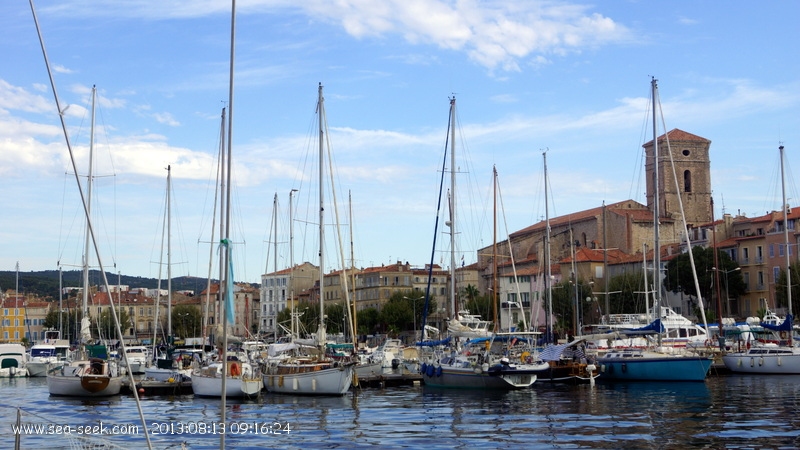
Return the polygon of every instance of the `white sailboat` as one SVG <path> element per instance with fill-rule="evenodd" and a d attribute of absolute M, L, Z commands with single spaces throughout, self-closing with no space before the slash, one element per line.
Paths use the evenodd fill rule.
<path fill-rule="evenodd" d="M 89 169 L 87 181 L 87 222 L 83 261 L 82 318 L 80 332 L 83 358 L 72 361 L 58 370 L 49 372 L 47 376 L 47 382 L 50 395 L 57 396 L 71 396 L 90 397 L 111 396 L 120 394 L 122 382 L 122 377 L 117 369 L 115 362 L 109 361 L 104 345 L 89 345 L 91 338 L 88 299 L 90 290 L 89 279 L 89 252 L 91 235 L 90 231 L 89 216 L 91 209 L 92 177 L 92 159 L 94 143 L 96 89 L 93 85 L 92 92 L 92 110 L 89 155 Z"/>
<path fill-rule="evenodd" d="M 320 83 L 318 89 L 318 102 L 317 107 L 319 131 L 319 255 L 320 264 L 319 279 L 320 319 L 314 347 L 302 346 L 296 342 L 280 347 L 279 353 L 285 353 L 287 357 L 278 357 L 278 347 L 270 347 L 276 358 L 266 365 L 263 375 L 263 382 L 268 392 L 287 394 L 312 395 L 343 395 L 348 392 L 354 379 L 355 369 L 355 362 L 349 359 L 333 359 L 327 355 L 324 304 L 324 270 L 325 266 L 324 251 L 324 212 L 325 208 L 324 197 L 324 135 L 327 131 L 322 84 Z"/>
<path fill-rule="evenodd" d="M 793 323 L 791 269 L 789 231 L 790 225 L 788 204 L 786 198 L 784 167 L 784 146 L 779 146 L 781 165 L 783 212 L 783 224 L 785 256 L 788 313 L 782 322 L 764 320 L 760 325 L 766 330 L 771 331 L 777 335 L 777 342 L 761 342 L 757 340 L 744 341 L 740 339 L 737 343 L 738 349 L 723 355 L 722 359 L 726 367 L 733 372 L 740 373 L 765 374 L 786 374 L 795 375 L 800 374 L 800 351 L 794 338 Z"/>
<path fill-rule="evenodd" d="M 197 368 L 196 359 L 192 353 L 175 353 L 172 341 L 172 319 L 171 312 L 172 308 L 171 243 L 171 166 L 167 166 L 166 203 L 166 228 L 167 254 L 167 326 L 166 351 L 155 359 L 155 366 L 151 365 L 146 367 L 142 366 L 146 380 L 182 382 L 190 380 L 192 371 Z M 157 342 L 159 301 L 156 307 L 156 323 L 153 342 L 154 348 Z M 160 292 L 160 278 L 158 291 Z"/>
<path fill-rule="evenodd" d="M 191 374 L 192 388 L 194 395 L 202 397 L 250 397 L 259 395 L 262 387 L 258 370 L 246 360 L 240 360 L 238 356 L 228 355 L 228 346 L 227 325 L 234 322 L 234 309 L 233 304 L 234 286 L 229 235 L 230 227 L 230 176 L 231 150 L 229 141 L 228 152 L 228 157 L 224 159 L 222 166 L 227 169 L 225 200 L 224 205 L 225 222 L 220 224 L 223 237 L 221 246 L 224 250 L 224 259 L 221 270 L 220 294 L 220 303 L 223 314 L 222 324 L 217 338 L 221 340 L 218 344 L 220 359 L 203 367 L 197 367 L 193 369 Z M 223 107 L 222 116 L 223 129 L 225 121 L 225 110 Z M 224 168 L 221 173 L 226 173 Z"/>

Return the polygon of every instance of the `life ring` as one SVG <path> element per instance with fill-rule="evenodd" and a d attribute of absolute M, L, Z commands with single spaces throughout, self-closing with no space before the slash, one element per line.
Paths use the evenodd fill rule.
<path fill-rule="evenodd" d="M 230 363 L 230 368 L 229 373 L 230 371 L 230 376 L 240 376 L 241 372 L 239 364 L 235 362 L 231 362 L 233 363 Z"/>

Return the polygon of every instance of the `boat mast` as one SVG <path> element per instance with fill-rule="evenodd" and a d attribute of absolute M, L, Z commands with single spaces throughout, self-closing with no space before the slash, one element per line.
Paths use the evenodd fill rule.
<path fill-rule="evenodd" d="M 96 86 L 92 86 L 92 107 L 91 116 L 88 172 L 87 179 L 87 196 L 86 201 L 87 219 L 83 263 L 82 313 L 81 328 L 81 341 L 85 343 L 91 337 L 88 304 L 89 293 L 90 289 L 89 284 L 89 248 L 91 236 L 91 231 L 88 222 L 91 215 L 91 205 L 93 178 L 94 129 L 95 125 Z"/>
<path fill-rule="evenodd" d="M 295 329 L 295 318 L 294 283 L 293 274 L 294 270 L 293 253 L 293 194 L 299 190 L 295 189 L 291 189 L 289 195 L 289 258 L 290 272 L 289 276 L 291 309 L 290 322 L 290 330 L 292 339 L 297 336 L 297 332 Z M 276 330 L 277 332 L 277 324 L 275 324 Z"/>
<path fill-rule="evenodd" d="M 172 329 L 172 291 L 171 260 L 171 166 L 168 164 L 167 171 L 167 192 L 166 196 L 167 204 L 167 286 L 168 290 L 167 301 L 168 331 L 167 340 L 167 344 L 171 346 L 174 342 L 174 339 Z"/>
<path fill-rule="evenodd" d="M 319 261 L 320 265 L 319 270 L 319 299 L 320 307 L 319 322 L 317 336 L 317 343 L 320 347 L 324 346 L 326 338 L 324 307 L 324 274 L 325 270 L 324 259 L 324 159 L 324 131 L 323 124 L 324 106 L 323 87 L 320 81 L 318 88 L 318 115 L 319 137 Z"/>
<path fill-rule="evenodd" d="M 544 250 L 546 271 L 545 272 L 545 291 L 547 304 L 546 309 L 546 332 L 545 341 L 550 344 L 553 340 L 552 307 L 551 263 L 550 265 L 550 244 L 551 232 L 549 218 L 548 182 L 546 157 L 547 149 L 543 153 L 544 176 L 545 210 L 546 226 Z"/>
<path fill-rule="evenodd" d="M 791 278 L 789 236 L 788 228 L 789 226 L 789 210 L 786 198 L 784 164 L 784 146 L 780 145 L 779 147 L 781 167 L 782 191 L 782 195 L 784 222 L 784 235 L 786 274 L 786 279 L 788 307 L 788 315 L 791 316 L 793 312 L 792 307 L 792 289 Z M 792 345 L 793 332 L 790 327 L 789 336 L 789 345 Z"/>
<path fill-rule="evenodd" d="M 659 195 L 660 188 L 659 179 L 659 159 L 656 112 L 657 92 L 657 80 L 653 77 L 651 81 L 652 100 L 653 106 L 652 126 L 653 130 L 654 168 L 654 238 L 654 255 L 653 259 L 654 283 L 654 318 L 661 318 L 661 303 L 660 299 L 661 291 L 660 262 L 659 207 L 660 196 Z M 659 332 L 658 337 L 658 345 L 661 346 L 661 335 Z"/>
<path fill-rule="evenodd" d="M 450 201 L 450 276 L 451 280 L 450 287 L 450 306 L 449 317 L 456 317 L 457 309 L 456 310 L 455 263 L 456 259 L 455 254 L 456 219 L 455 178 L 455 128 L 456 122 L 455 118 L 456 110 L 456 100 L 454 95 L 450 100 L 450 114 L 451 152 L 450 156 L 451 160 L 450 169 L 451 178 Z"/>
<path fill-rule="evenodd" d="M 227 183 L 225 207 L 225 221 L 220 226 L 224 229 L 226 246 L 224 254 L 224 271 L 226 275 L 224 279 L 224 285 L 225 289 L 220 289 L 220 305 L 222 305 L 222 300 L 227 297 L 229 289 L 233 289 L 233 280 L 229 279 L 230 249 L 230 214 L 231 178 L 233 127 L 234 86 L 235 34 L 236 0 L 232 0 L 229 79 L 228 106 L 228 120 L 227 151 L 228 155 L 226 168 L 227 174 L 225 178 Z M 227 307 L 223 307 L 222 343 L 223 341 L 221 372 L 221 404 L 220 418 L 222 423 L 226 424 L 226 410 L 227 346 L 227 324 L 228 320 Z M 225 433 L 220 433 L 220 449 L 225 449 Z M 223 284 L 221 279 L 221 288 Z"/>
<path fill-rule="evenodd" d="M 499 331 L 498 323 L 497 302 L 496 296 L 499 299 L 499 294 L 497 291 L 497 253 L 496 249 L 497 245 L 497 173 L 496 166 L 493 166 L 493 248 L 492 252 L 493 268 L 493 294 L 492 298 L 493 314 L 494 329 Z M 507 331 L 511 332 L 511 321 L 510 306 L 509 308 L 509 330 Z"/>

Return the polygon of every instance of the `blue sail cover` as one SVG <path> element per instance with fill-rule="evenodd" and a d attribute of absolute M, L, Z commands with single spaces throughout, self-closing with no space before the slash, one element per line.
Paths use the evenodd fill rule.
<path fill-rule="evenodd" d="M 421 347 L 428 347 L 445 346 L 449 345 L 450 341 L 451 341 L 451 337 L 447 337 L 446 339 L 441 340 L 429 341 L 431 340 L 418 342 L 417 341 L 416 346 Z"/>
<path fill-rule="evenodd" d="M 793 325 L 793 316 L 788 313 L 785 319 L 780 325 L 773 325 L 766 323 L 761 323 L 762 327 L 768 330 L 780 332 L 783 331 L 791 332 Z"/>
<path fill-rule="evenodd" d="M 631 329 L 620 330 L 620 332 L 626 335 L 644 335 L 664 333 L 665 329 L 660 319 L 656 319 L 651 323 L 644 327 L 639 328 Z"/>

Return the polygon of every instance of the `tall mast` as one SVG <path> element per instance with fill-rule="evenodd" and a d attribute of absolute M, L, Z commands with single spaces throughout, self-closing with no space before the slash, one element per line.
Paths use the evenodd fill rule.
<path fill-rule="evenodd" d="M 320 310 L 317 340 L 319 346 L 324 346 L 326 338 L 324 308 L 324 274 L 325 270 L 324 259 L 324 160 L 324 126 L 323 122 L 324 108 L 323 87 L 320 81 L 318 89 L 318 114 L 319 136 L 319 261 L 320 265 L 319 270 L 319 296 Z"/>
<path fill-rule="evenodd" d="M 170 346 L 174 341 L 172 329 L 172 317 L 171 313 L 172 309 L 172 291 L 171 260 L 171 167 L 169 164 L 167 168 L 168 173 L 167 180 L 167 192 L 166 196 L 167 202 L 167 289 L 168 287 L 167 304 L 168 330 L 167 342 Z"/>
<path fill-rule="evenodd" d="M 456 123 L 455 116 L 456 112 L 455 105 L 456 100 L 454 96 L 450 100 L 451 155 L 450 153 L 451 160 L 450 169 L 451 174 L 450 205 L 450 246 L 451 250 L 450 267 L 450 276 L 451 280 L 450 287 L 450 318 L 455 317 L 457 312 L 455 298 L 456 298 L 455 255 L 456 218 L 455 177 L 455 165 L 456 161 L 455 154 L 455 129 Z"/>
<path fill-rule="evenodd" d="M 546 270 L 545 275 L 545 293 L 547 302 L 546 313 L 546 342 L 553 342 L 552 306 L 552 295 L 550 253 L 550 237 L 551 232 L 549 218 L 549 200 L 546 156 L 546 150 L 543 154 L 545 193 L 545 211 L 546 223 L 545 244 L 544 249 Z"/>
<path fill-rule="evenodd" d="M 291 189 L 289 195 L 289 263 L 290 267 L 289 284 L 291 305 L 290 326 L 292 338 L 296 337 L 295 323 L 295 319 L 294 282 L 293 274 L 294 270 L 293 253 L 293 195 L 298 189 Z"/>
<path fill-rule="evenodd" d="M 96 116 L 95 108 L 96 100 L 96 86 L 92 86 L 92 104 L 90 134 L 89 157 L 89 165 L 87 179 L 87 209 L 89 214 L 91 214 L 91 205 L 93 181 L 93 164 L 94 142 L 94 136 Z M 83 280 L 82 305 L 84 317 L 88 317 L 89 278 L 89 246 L 91 237 L 89 228 L 87 225 L 84 251 L 83 272 Z"/>
<path fill-rule="evenodd" d="M 91 236 L 91 231 L 88 223 L 91 212 L 91 204 L 93 180 L 93 163 L 94 141 L 95 115 L 96 93 L 96 86 L 92 86 L 92 103 L 89 154 L 89 166 L 87 178 L 87 197 L 86 201 L 87 219 L 83 264 L 82 312 L 83 316 L 81 323 L 81 340 L 84 341 L 90 337 L 88 301 L 89 295 L 89 248 Z"/>
<path fill-rule="evenodd" d="M 498 324 L 498 319 L 497 306 L 499 296 L 497 278 L 497 253 L 496 249 L 497 245 L 497 173 L 496 166 L 493 166 L 493 245 L 492 249 L 493 271 L 493 293 L 492 297 L 493 315 L 494 329 L 499 331 Z M 511 330 L 511 320 L 510 307 L 509 310 L 509 333 Z"/>
<path fill-rule="evenodd" d="M 788 314 L 792 316 L 792 288 L 791 279 L 789 235 L 788 229 L 789 225 L 789 210 L 786 197 L 784 165 L 784 147 L 782 144 L 779 148 L 781 164 L 782 194 L 784 221 L 784 234 L 786 274 L 787 297 L 788 303 Z M 792 330 L 789 331 L 789 344 L 791 345 Z"/>
<path fill-rule="evenodd" d="M 234 90 L 235 30 L 236 0 L 232 0 L 229 79 L 228 108 L 228 120 L 227 151 L 228 155 L 227 162 L 227 174 L 226 178 L 227 184 L 225 208 L 225 220 L 221 225 L 225 229 L 224 240 L 226 246 L 224 254 L 225 289 L 221 289 L 223 285 L 221 278 L 220 301 L 222 305 L 223 294 L 227 295 L 229 289 L 233 289 L 233 280 L 229 279 L 230 249 L 232 244 L 230 240 L 230 227 L 231 165 L 233 132 Z M 227 310 L 226 306 L 223 310 L 222 330 L 223 336 L 222 363 L 221 398 L 220 417 L 222 424 L 226 423 L 226 403 L 227 351 L 228 340 L 227 335 Z M 225 449 L 225 433 L 220 433 L 220 448 Z"/>
<path fill-rule="evenodd" d="M 654 275 L 655 305 L 654 303 L 656 317 L 660 317 L 660 294 L 661 292 L 660 287 L 661 283 L 660 276 L 660 234 L 659 230 L 660 220 L 659 222 L 660 215 L 659 211 L 660 205 L 659 157 L 656 114 L 657 85 L 657 81 L 654 77 L 651 82 L 653 109 L 652 125 L 653 129 L 654 169 L 654 253 L 653 262 L 654 260 Z"/>

